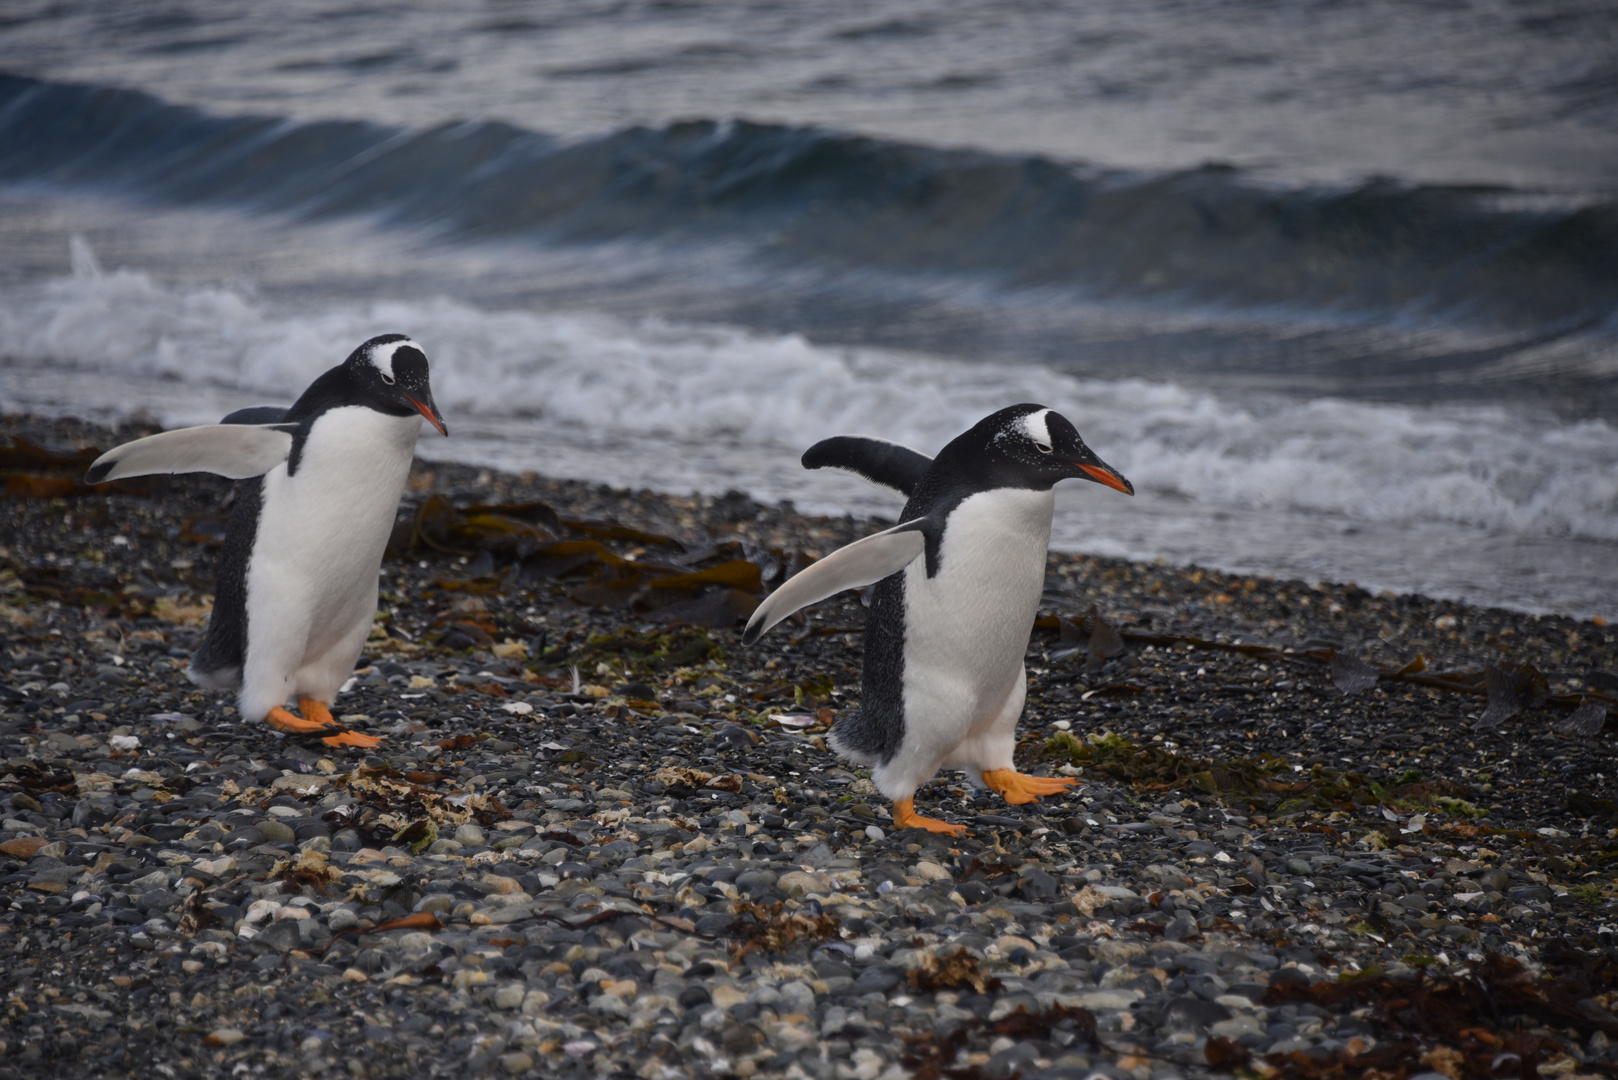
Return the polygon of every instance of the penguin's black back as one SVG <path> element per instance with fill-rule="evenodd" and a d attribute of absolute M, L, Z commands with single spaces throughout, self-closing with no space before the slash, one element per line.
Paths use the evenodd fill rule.
<path fill-rule="evenodd" d="M 860 713 L 846 716 L 836 727 L 837 741 L 850 752 L 885 764 L 897 753 L 905 732 L 903 690 L 904 664 L 904 578 L 902 572 L 883 579 L 873 586 L 870 608 L 866 618 Z"/>
<path fill-rule="evenodd" d="M 248 629 L 246 599 L 247 571 L 261 513 L 264 478 L 255 477 L 239 483 L 218 566 L 214 605 L 203 644 L 193 657 L 191 666 L 200 675 L 221 678 L 239 685 L 247 646 Z"/>
<path fill-rule="evenodd" d="M 849 750 L 887 764 L 898 751 L 905 735 L 904 700 L 905 650 L 905 571 L 899 571 L 874 584 L 865 626 L 860 713 L 837 727 L 838 741 Z M 932 467 L 915 479 L 913 491 L 900 516 L 900 523 L 913 521 L 937 511 L 936 524 L 922 527 L 928 576 L 937 574 L 944 524 L 949 512 L 973 493 L 972 488 Z"/>

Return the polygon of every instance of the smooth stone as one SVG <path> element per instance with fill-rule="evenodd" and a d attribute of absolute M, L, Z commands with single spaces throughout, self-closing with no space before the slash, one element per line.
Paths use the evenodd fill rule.
<path fill-rule="evenodd" d="M 534 1065 L 534 1059 L 524 1052 L 513 1052 L 502 1055 L 499 1059 L 500 1066 L 507 1074 L 516 1075 L 530 1071 Z"/>
<path fill-rule="evenodd" d="M 789 896 L 813 893 L 827 893 L 830 887 L 826 880 L 815 874 L 803 871 L 791 871 L 780 876 L 775 885 L 781 892 Z"/>
<path fill-rule="evenodd" d="M 0 843 L 0 851 L 16 858 L 26 859 L 34 857 L 39 851 L 51 843 L 46 837 L 20 837 Z"/>
<path fill-rule="evenodd" d="M 267 818 L 256 825 L 264 841 L 271 844 L 292 843 L 296 842 L 296 835 L 293 829 L 284 823 L 274 818 Z"/>
<path fill-rule="evenodd" d="M 480 827 L 474 824 L 469 823 L 459 826 L 456 830 L 454 836 L 455 841 L 464 846 L 480 847 L 486 845 L 486 835 Z"/>
<path fill-rule="evenodd" d="M 1210 1035 L 1234 1040 L 1244 1036 L 1264 1034 L 1264 1027 L 1255 1017 L 1249 1014 L 1212 1024 L 1208 1029 Z"/>
<path fill-rule="evenodd" d="M 1063 995 L 1058 998 L 1059 1003 L 1070 1007 L 1077 1006 L 1089 1009 L 1126 1009 L 1144 996 L 1140 990 L 1119 988 L 1121 989 L 1090 990 L 1070 995 Z"/>
<path fill-rule="evenodd" d="M 1183 1027 L 1208 1027 L 1231 1019 L 1230 1010 L 1224 1005 L 1192 995 L 1184 995 L 1172 1001 L 1167 1011 L 1167 1018 L 1170 1024 Z"/>
<path fill-rule="evenodd" d="M 902 969 L 886 965 L 879 965 L 863 969 L 855 981 L 855 992 L 861 994 L 874 992 L 886 994 L 892 991 L 905 982 L 906 976 Z"/>
<path fill-rule="evenodd" d="M 725 985 L 714 986 L 710 992 L 710 999 L 715 1006 L 723 1010 L 727 1010 L 736 1005 L 744 1003 L 748 1000 L 748 994 L 736 987 Z"/>

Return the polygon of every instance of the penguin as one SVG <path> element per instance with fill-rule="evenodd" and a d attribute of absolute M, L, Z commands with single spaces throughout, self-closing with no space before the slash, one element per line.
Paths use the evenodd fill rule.
<path fill-rule="evenodd" d="M 746 645 L 793 612 L 843 590 L 875 584 L 866 625 L 861 711 L 840 718 L 829 739 L 834 750 L 855 763 L 871 766 L 873 783 L 893 802 L 893 824 L 960 836 L 966 828 L 915 813 L 913 793 L 943 767 L 963 770 L 974 783 L 1019 804 L 1064 791 L 1074 780 L 1026 776 L 1013 768 L 1015 729 L 1027 696 L 1024 657 L 1043 588 L 1057 481 L 1080 477 L 1133 496 L 1133 485 L 1089 450 L 1071 422 L 1045 406 L 1023 403 L 991 414 L 944 447 L 935 459 L 885 439 L 845 436 L 823 440 L 803 454 L 805 468 L 847 468 L 908 497 L 898 525 L 841 548 L 787 580 L 756 609 L 743 634 Z"/>
<path fill-rule="evenodd" d="M 154 473 L 208 472 L 241 480 L 219 563 L 215 602 L 203 643 L 188 665 L 187 676 L 203 688 L 237 691 L 240 714 L 292 734 L 318 734 L 329 745 L 370 747 L 381 740 L 337 727 L 328 708 L 350 675 L 371 629 L 378 598 L 378 573 L 424 418 L 445 437 L 449 434 L 431 392 L 427 357 L 421 346 L 402 334 L 373 337 L 313 382 L 289 409 L 264 406 L 233 412 L 219 424 L 175 430 L 120 445 L 94 461 L 85 480 L 95 483 Z M 296 697 L 301 717 L 285 707 Z"/>

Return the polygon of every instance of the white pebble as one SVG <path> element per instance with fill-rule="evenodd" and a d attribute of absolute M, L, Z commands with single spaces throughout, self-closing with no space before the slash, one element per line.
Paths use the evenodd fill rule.
<path fill-rule="evenodd" d="M 252 902 L 249 906 L 244 916 L 245 921 L 250 924 L 254 924 L 271 919 L 281 910 L 282 906 L 279 902 L 265 899 L 260 899 Z"/>

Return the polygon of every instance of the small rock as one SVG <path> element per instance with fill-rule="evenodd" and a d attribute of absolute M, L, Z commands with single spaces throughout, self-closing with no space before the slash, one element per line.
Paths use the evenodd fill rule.
<path fill-rule="evenodd" d="M 1183 1028 L 1202 1028 L 1228 1021 L 1232 1018 L 1229 1009 L 1223 1005 L 1192 995 L 1185 995 L 1173 1000 L 1167 1011 L 1167 1018 L 1172 1025 Z"/>
<path fill-rule="evenodd" d="M 0 843 L 0 851 L 15 858 L 31 858 L 50 842 L 46 837 L 20 837 Z"/>
<path fill-rule="evenodd" d="M 274 844 L 291 843 L 296 843 L 296 834 L 292 828 L 279 820 L 272 818 L 267 818 L 257 823 L 257 827 L 265 842 Z"/>
<path fill-rule="evenodd" d="M 519 1075 L 532 1069 L 534 1065 L 534 1059 L 524 1052 L 513 1052 L 502 1055 L 499 1059 L 500 1066 L 509 1075 Z"/>
<path fill-rule="evenodd" d="M 828 883 L 817 874 L 801 871 L 791 871 L 780 876 L 775 885 L 780 891 L 788 896 L 813 893 L 826 893 L 829 889 Z"/>
<path fill-rule="evenodd" d="M 480 827 L 474 824 L 468 823 L 457 828 L 454 835 L 454 840 L 462 846 L 486 846 L 486 835 Z"/>
<path fill-rule="evenodd" d="M 1163 936 L 1166 941 L 1181 941 L 1197 935 L 1198 929 L 1196 921 L 1188 914 L 1183 912 L 1178 914 L 1164 927 Z"/>
<path fill-rule="evenodd" d="M 1249 1035 L 1262 1035 L 1265 1029 L 1253 1015 L 1245 1015 L 1214 1023 L 1208 1029 L 1210 1035 L 1233 1040 Z"/>
<path fill-rule="evenodd" d="M 899 968 L 886 965 L 879 965 L 866 968 L 860 972 L 855 984 L 855 993 L 862 994 L 874 992 L 885 994 L 895 990 L 905 979 L 905 973 Z"/>
<path fill-rule="evenodd" d="M 219 1028 L 212 1031 L 206 1038 L 207 1044 L 215 1046 L 231 1046 L 241 1042 L 245 1039 L 245 1035 L 240 1029 L 232 1028 Z"/>
<path fill-rule="evenodd" d="M 728 1009 L 747 1000 L 747 994 L 737 988 L 725 985 L 720 985 L 713 988 L 710 992 L 710 999 L 715 1006 L 721 1009 Z"/>
<path fill-rule="evenodd" d="M 523 892 L 523 886 L 517 879 L 501 875 L 489 874 L 481 878 L 481 883 L 490 890 L 491 894 L 498 895 L 509 895 Z"/>

